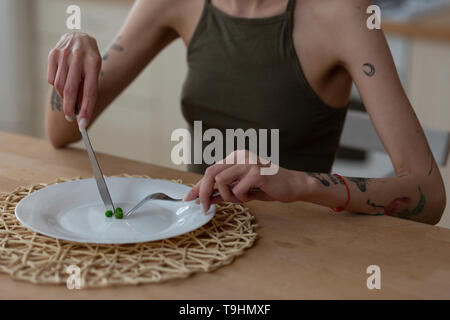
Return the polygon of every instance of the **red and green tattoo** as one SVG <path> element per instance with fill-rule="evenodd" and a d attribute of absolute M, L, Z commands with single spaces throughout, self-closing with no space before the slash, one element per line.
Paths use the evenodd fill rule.
<path fill-rule="evenodd" d="M 420 214 L 424 209 L 426 203 L 426 199 L 422 191 L 420 186 L 418 186 L 418 190 L 420 194 L 420 197 L 417 205 L 412 209 L 406 208 L 400 209 L 403 207 L 410 204 L 412 200 L 410 197 L 399 197 L 392 200 L 389 204 L 385 206 L 376 204 L 370 201 L 370 199 L 367 200 L 367 204 L 373 208 L 382 209 L 384 214 L 398 217 L 402 218 L 409 219 L 414 216 Z"/>

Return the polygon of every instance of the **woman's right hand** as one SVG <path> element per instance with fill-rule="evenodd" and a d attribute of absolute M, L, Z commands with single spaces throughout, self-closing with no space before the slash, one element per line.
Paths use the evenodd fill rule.
<path fill-rule="evenodd" d="M 97 99 L 98 81 L 102 59 L 95 39 L 84 33 L 74 32 L 64 34 L 56 45 L 50 52 L 48 58 L 48 81 L 55 89 L 63 101 L 63 111 L 67 121 L 72 122 L 75 117 L 75 106 L 77 99 L 80 107 L 78 116 L 80 129 L 85 129 L 90 122 Z"/>

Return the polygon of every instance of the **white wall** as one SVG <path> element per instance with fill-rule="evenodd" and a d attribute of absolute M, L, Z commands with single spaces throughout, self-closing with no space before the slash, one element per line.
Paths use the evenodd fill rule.
<path fill-rule="evenodd" d="M 96 151 L 184 170 L 185 166 L 176 166 L 171 162 L 170 153 L 174 143 L 169 140 L 174 129 L 187 126 L 181 114 L 180 101 L 181 90 L 187 69 L 185 47 L 181 40 L 177 40 L 156 57 L 133 82 L 107 109 L 89 130 L 92 143 Z M 33 2 L 33 27 L 30 32 L 33 39 L 33 55 L 32 59 L 35 70 L 33 78 L 33 117 L 34 135 L 45 138 L 44 120 L 45 106 L 49 87 L 46 74 L 48 53 L 64 33 L 68 32 L 65 22 L 67 17 L 66 8 L 73 3 L 81 7 L 81 30 L 96 38 L 101 51 L 115 38 L 133 3 L 132 1 L 44 0 L 28 0 Z M 84 147 L 82 143 L 77 143 L 77 147 Z"/>
<path fill-rule="evenodd" d="M 29 57 L 30 53 L 29 42 L 29 34 L 28 29 L 30 21 L 29 6 L 30 1 L 22 0 L 0 0 L 0 32 L 1 36 L 0 47 L 0 97 L 1 101 L 0 116 L 0 130 L 6 130 L 14 132 L 29 134 L 32 133 L 31 114 L 31 89 L 31 82 L 32 68 Z"/>

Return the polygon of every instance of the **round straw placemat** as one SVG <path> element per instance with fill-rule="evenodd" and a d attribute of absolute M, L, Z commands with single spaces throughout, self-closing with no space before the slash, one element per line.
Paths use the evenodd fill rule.
<path fill-rule="evenodd" d="M 253 245 L 257 237 L 255 230 L 254 218 L 247 208 L 239 204 L 223 203 L 216 205 L 216 213 L 212 220 L 202 227 L 189 233 L 168 239 L 144 243 L 120 245 L 102 245 L 77 243 L 48 237 L 32 231 L 22 226 L 15 216 L 14 212 L 16 204 L 22 199 L 33 192 L 52 184 L 79 179 L 79 178 L 61 179 L 51 183 L 42 183 L 25 187 L 20 187 L 9 193 L 0 193 L 0 272 L 6 273 L 14 278 L 40 284 L 65 284 L 74 267 L 78 268 L 81 287 L 102 287 L 116 285 L 155 283 L 177 278 L 184 278 L 196 272 L 210 272 L 222 266 L 229 264 L 246 249 Z M 147 176 L 132 176 L 142 178 L 150 178 Z M 171 180 L 180 184 L 181 180 Z"/>

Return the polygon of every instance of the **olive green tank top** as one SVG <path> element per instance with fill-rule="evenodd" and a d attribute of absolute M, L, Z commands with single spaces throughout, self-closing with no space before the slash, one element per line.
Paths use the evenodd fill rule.
<path fill-rule="evenodd" d="M 292 32 L 294 0 L 289 0 L 286 10 L 281 14 L 265 18 L 246 18 L 232 16 L 222 11 L 206 0 L 200 19 L 189 44 L 187 54 L 188 72 L 183 88 L 181 100 L 183 114 L 192 131 L 194 121 L 202 121 L 203 131 L 209 128 L 216 128 L 222 130 L 225 139 L 225 129 L 271 129 L 279 129 L 279 165 L 284 168 L 302 171 L 330 172 L 338 146 L 347 109 L 336 109 L 324 103 L 316 94 L 306 80 L 294 47 Z M 188 166 L 191 171 L 202 173 L 208 165 L 204 164 Z"/>

